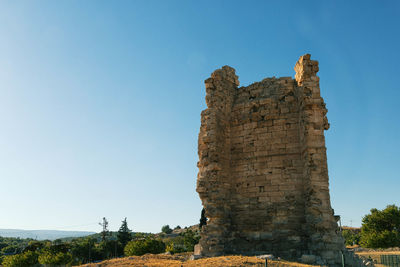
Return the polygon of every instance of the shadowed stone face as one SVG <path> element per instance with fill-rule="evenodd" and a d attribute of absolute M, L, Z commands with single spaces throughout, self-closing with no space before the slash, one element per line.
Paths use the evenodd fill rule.
<path fill-rule="evenodd" d="M 268 78 L 245 87 L 239 87 L 239 82 L 234 69 L 226 66 L 213 72 L 210 78 L 205 81 L 207 109 L 201 113 L 201 125 L 198 143 L 199 167 L 197 182 L 197 189 L 209 219 L 207 226 L 203 226 L 197 253 L 206 256 L 213 256 L 232 253 L 239 254 L 264 254 L 269 253 L 291 259 L 298 259 L 304 254 L 315 254 L 317 261 L 333 266 L 341 262 L 341 251 L 344 247 L 342 237 L 337 231 L 337 225 L 330 202 L 324 131 L 330 127 L 326 117 L 327 110 L 320 94 L 318 71 L 318 62 L 311 60 L 308 54 L 301 57 L 295 66 L 296 77 Z"/>

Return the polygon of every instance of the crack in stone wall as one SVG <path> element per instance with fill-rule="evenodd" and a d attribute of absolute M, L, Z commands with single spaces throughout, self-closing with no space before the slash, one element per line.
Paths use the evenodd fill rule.
<path fill-rule="evenodd" d="M 226 254 L 245 254 L 249 255 L 269 253 L 289 259 L 296 259 L 305 254 L 314 254 L 321 263 L 333 266 L 341 262 L 341 252 L 344 246 L 330 202 L 327 164 L 324 131 L 330 127 L 326 117 L 327 110 L 320 94 L 318 71 L 318 62 L 310 59 L 310 55 L 306 53 L 295 65 L 296 77 L 268 78 L 245 87 L 239 87 L 239 82 L 234 69 L 227 65 L 213 72 L 210 78 L 205 81 L 207 108 L 201 114 L 201 125 L 198 142 L 199 170 L 197 181 L 197 189 L 209 221 L 202 229 L 198 253 L 204 256 L 214 256 Z"/>

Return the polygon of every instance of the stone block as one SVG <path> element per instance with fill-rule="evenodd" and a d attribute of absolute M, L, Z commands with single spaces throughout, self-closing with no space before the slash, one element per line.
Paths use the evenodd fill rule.
<path fill-rule="evenodd" d="M 200 257 L 202 253 L 202 248 L 200 244 L 196 244 L 194 247 L 194 255 L 198 256 Z"/>

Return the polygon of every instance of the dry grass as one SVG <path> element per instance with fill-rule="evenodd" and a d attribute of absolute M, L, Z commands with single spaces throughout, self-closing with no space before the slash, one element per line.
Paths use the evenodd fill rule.
<path fill-rule="evenodd" d="M 189 254 L 173 255 L 157 255 L 147 254 L 143 256 L 128 257 L 109 260 L 98 263 L 83 265 L 80 267 L 101 267 L 118 266 L 116 267 L 132 266 L 143 267 L 141 266 L 154 267 L 166 266 L 177 267 L 186 267 L 209 266 L 216 267 L 239 266 L 264 266 L 265 261 L 256 257 L 238 256 L 225 256 L 192 260 L 188 260 Z M 311 265 L 281 261 L 274 261 L 268 260 L 268 266 L 281 267 L 310 267 Z"/>

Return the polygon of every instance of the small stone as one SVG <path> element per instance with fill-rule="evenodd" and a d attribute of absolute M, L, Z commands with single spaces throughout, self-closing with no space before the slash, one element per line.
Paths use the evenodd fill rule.
<path fill-rule="evenodd" d="M 262 259 L 272 259 L 270 260 L 274 259 L 274 256 L 271 254 L 266 254 L 264 255 L 258 255 L 257 258 Z"/>
<path fill-rule="evenodd" d="M 191 255 L 189 259 L 192 260 L 194 260 L 202 258 L 201 255 Z"/>

